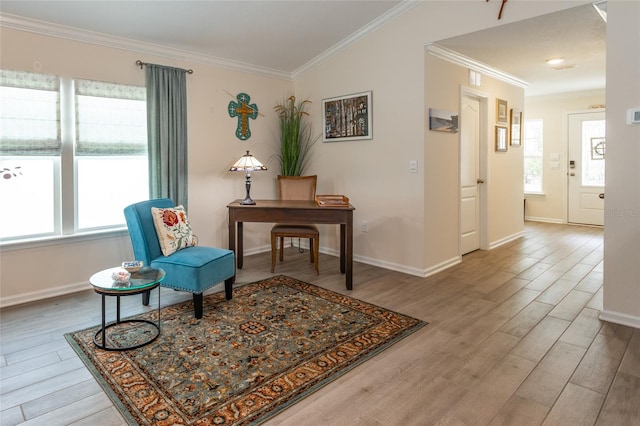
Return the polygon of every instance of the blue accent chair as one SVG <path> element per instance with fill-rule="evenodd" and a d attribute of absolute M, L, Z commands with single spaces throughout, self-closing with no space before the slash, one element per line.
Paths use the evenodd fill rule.
<path fill-rule="evenodd" d="M 232 287 L 235 277 L 235 257 L 233 251 L 218 248 L 198 246 L 184 248 L 168 256 L 163 255 L 159 243 L 151 211 L 151 207 L 164 208 L 174 207 L 173 201 L 167 198 L 162 198 L 137 203 L 126 207 L 124 213 L 134 253 L 135 259 L 143 261 L 145 266 L 164 269 L 166 278 L 161 282 L 162 286 L 193 293 L 195 318 L 200 319 L 203 313 L 203 292 L 220 282 L 225 281 L 225 295 L 227 300 L 232 299 Z M 147 305 L 149 301 L 149 294 L 143 294 L 143 304 Z"/>

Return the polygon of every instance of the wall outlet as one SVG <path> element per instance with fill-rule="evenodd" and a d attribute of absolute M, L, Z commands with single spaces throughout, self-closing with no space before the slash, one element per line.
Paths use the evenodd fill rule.
<path fill-rule="evenodd" d="M 364 232 L 368 232 L 368 222 L 366 221 L 362 221 L 361 224 L 361 231 Z"/>

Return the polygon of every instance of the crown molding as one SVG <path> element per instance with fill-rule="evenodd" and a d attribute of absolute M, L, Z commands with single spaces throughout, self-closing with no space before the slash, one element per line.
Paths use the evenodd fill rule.
<path fill-rule="evenodd" d="M 87 43 L 173 59 L 177 59 L 239 71 L 255 74 L 267 77 L 291 81 L 293 77 L 291 73 L 230 60 L 200 54 L 188 51 L 120 37 L 70 27 L 8 14 L 0 14 L 0 27 L 2 27 Z"/>
<path fill-rule="evenodd" d="M 411 0 L 402 0 L 399 4 L 363 27 L 306 63 L 292 72 L 292 78 L 295 79 L 301 74 L 331 58 L 343 50 L 354 44 L 392 20 L 398 17 L 408 11 L 421 4 L 421 1 Z"/>
<path fill-rule="evenodd" d="M 334 56 L 397 17 L 419 5 L 422 1 L 410 0 L 403 0 L 398 5 L 333 46 L 292 72 L 287 72 L 253 65 L 236 61 L 200 54 L 193 52 L 105 34 L 18 16 L 0 13 L 0 27 L 3 27 L 81 42 L 173 59 L 183 60 L 245 72 L 267 77 L 291 81 L 302 73 Z"/>
<path fill-rule="evenodd" d="M 524 88 L 528 87 L 529 83 L 515 76 L 463 55 L 459 53 L 436 44 L 430 43 L 425 46 L 427 52 L 439 58 L 476 71 L 513 85 Z"/>

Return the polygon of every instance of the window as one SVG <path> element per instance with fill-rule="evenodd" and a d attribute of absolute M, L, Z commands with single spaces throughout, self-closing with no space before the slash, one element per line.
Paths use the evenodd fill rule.
<path fill-rule="evenodd" d="M 529 194 L 534 193 L 543 193 L 543 121 L 539 119 L 534 120 L 525 120 L 524 127 L 524 192 Z"/>
<path fill-rule="evenodd" d="M 605 120 L 587 120 L 582 122 L 582 160 L 581 162 L 582 170 L 581 174 L 583 186 L 597 186 L 604 187 L 605 181 L 605 153 L 606 155 L 605 132 L 606 124 Z"/>
<path fill-rule="evenodd" d="M 124 226 L 123 208 L 128 204 L 148 198 L 148 166 L 146 148 L 146 97 L 144 87 L 83 80 L 74 80 L 34 73 L 0 70 L 0 168 L 2 175 L 0 182 L 3 204 L 11 206 L 10 215 L 0 222 L 0 239 L 7 240 L 71 234 L 93 230 Z"/>
<path fill-rule="evenodd" d="M 76 131 L 76 145 L 75 149 L 77 200 L 77 226 L 79 230 L 120 225 L 124 224 L 123 208 L 127 205 L 148 198 L 148 174 L 145 88 L 125 85 L 84 80 L 75 80 Z"/>
<path fill-rule="evenodd" d="M 0 238 L 53 234 L 59 230 L 56 219 L 56 199 L 59 194 L 61 140 L 60 101 L 60 80 L 56 77 L 30 73 L 3 70 L 0 75 L 0 167 L 2 174 L 0 185 L 4 218 L 0 222 Z"/>

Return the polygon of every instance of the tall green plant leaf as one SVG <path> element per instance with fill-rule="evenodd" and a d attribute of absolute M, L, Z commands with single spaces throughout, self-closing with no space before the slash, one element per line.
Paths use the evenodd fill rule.
<path fill-rule="evenodd" d="M 274 108 L 278 115 L 281 135 L 280 152 L 276 155 L 281 165 L 281 174 L 285 176 L 301 176 L 309 159 L 311 148 L 317 139 L 312 136 L 312 127 L 307 118 L 309 115 L 305 108 L 312 102 L 308 100 L 296 102 L 296 98 L 292 95 L 283 102 L 275 106 Z"/>

